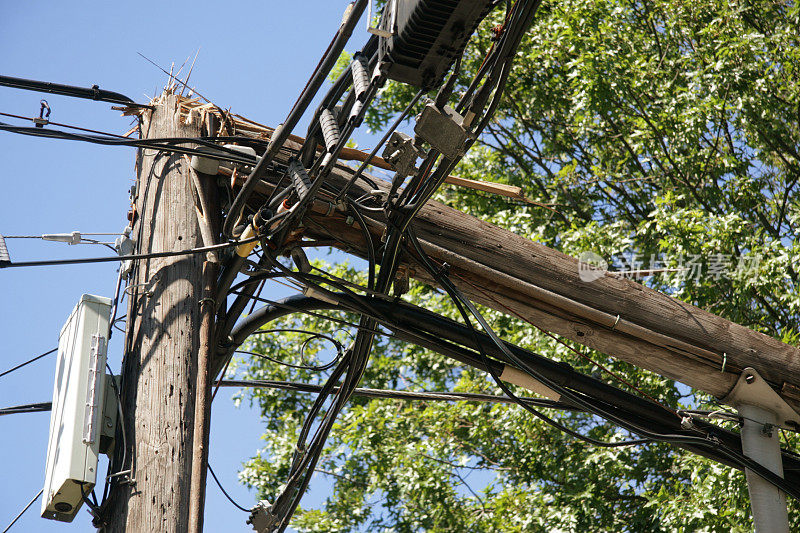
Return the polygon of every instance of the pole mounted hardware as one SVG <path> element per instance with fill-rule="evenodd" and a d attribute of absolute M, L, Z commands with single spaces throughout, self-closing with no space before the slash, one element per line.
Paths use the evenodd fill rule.
<path fill-rule="evenodd" d="M 401 132 L 396 131 L 392 133 L 382 154 L 383 159 L 393 166 L 396 172 L 398 177 L 404 177 L 416 174 L 418 170 L 416 163 L 417 159 L 425 156 L 425 151 L 415 145 L 411 136 Z"/>
<path fill-rule="evenodd" d="M 451 0 L 392 0 L 386 4 L 378 28 L 372 32 L 381 38 L 378 63 L 381 69 L 388 78 L 428 90 L 438 87 L 455 61 L 463 52 L 470 37 L 494 5 L 491 0 L 472 0 L 455 2 Z"/>
<path fill-rule="evenodd" d="M 40 102 L 40 108 L 39 117 L 33 119 L 36 128 L 42 128 L 49 123 L 49 118 L 51 111 L 49 104 L 46 100 L 42 99 Z"/>
<path fill-rule="evenodd" d="M 71 523 L 84 501 L 85 495 L 95 487 L 99 454 L 112 451 L 117 409 L 113 392 L 109 390 L 110 377 L 105 374 L 106 356 L 111 300 L 107 298 L 84 294 L 70 315 L 60 334 L 58 356 L 55 375 L 45 479 L 41 512 L 42 517 Z"/>
<path fill-rule="evenodd" d="M 261 533 L 269 533 L 277 523 L 278 517 L 270 512 L 271 504 L 265 500 L 261 500 L 252 508 L 250 516 L 246 522 L 248 524 L 252 525 L 254 531 Z"/>
<path fill-rule="evenodd" d="M 0 265 L 9 264 L 11 263 L 10 256 L 6 245 L 5 238 L 0 234 Z"/>
<path fill-rule="evenodd" d="M 427 142 L 449 160 L 457 160 L 465 155 L 468 141 L 470 140 L 470 132 L 463 126 L 464 118 L 454 110 L 447 106 L 439 108 L 432 103 L 428 103 L 417 119 L 414 130 L 417 135 Z"/>
<path fill-rule="evenodd" d="M 783 478 L 783 466 L 781 456 L 780 441 L 777 428 L 786 426 L 796 429 L 800 420 L 800 415 L 785 402 L 759 374 L 755 369 L 749 367 L 744 369 L 735 386 L 722 401 L 735 407 L 742 418 L 741 439 L 744 454 Z M 789 528 L 786 495 L 776 487 L 749 469 L 745 469 L 755 528 L 758 533 L 789 533 Z"/>

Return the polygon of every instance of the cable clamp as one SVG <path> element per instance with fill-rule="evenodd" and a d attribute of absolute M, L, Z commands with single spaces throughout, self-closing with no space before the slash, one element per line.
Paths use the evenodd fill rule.
<path fill-rule="evenodd" d="M 199 303 L 202 307 L 202 304 L 206 303 L 210 303 L 216 308 L 217 303 L 215 299 L 211 297 L 204 297 L 199 300 Z"/>
<path fill-rule="evenodd" d="M 42 128 L 49 123 L 49 118 L 51 111 L 49 104 L 46 100 L 42 99 L 40 102 L 40 112 L 38 118 L 33 118 L 32 120 L 34 123 L 36 128 Z M 46 114 L 44 113 L 46 109 Z"/>
<path fill-rule="evenodd" d="M 435 276 L 437 279 L 441 277 L 446 277 L 449 273 L 450 265 L 446 262 L 444 262 L 435 272 Z"/>

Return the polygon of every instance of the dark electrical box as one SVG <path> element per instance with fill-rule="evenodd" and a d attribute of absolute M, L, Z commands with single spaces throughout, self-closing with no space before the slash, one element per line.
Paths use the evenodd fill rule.
<path fill-rule="evenodd" d="M 388 78 L 428 90 L 440 85 L 455 60 L 463 51 L 470 37 L 491 8 L 493 0 L 388 0 L 379 27 L 392 35 L 381 39 L 379 51 L 381 69 Z"/>

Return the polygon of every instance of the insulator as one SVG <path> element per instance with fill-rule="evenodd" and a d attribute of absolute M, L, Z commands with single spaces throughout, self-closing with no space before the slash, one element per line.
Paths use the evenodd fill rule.
<path fill-rule="evenodd" d="M 288 172 L 297 195 L 300 200 L 304 199 L 308 193 L 311 186 L 311 180 L 306 170 L 298 160 L 293 157 L 288 164 Z"/>
<path fill-rule="evenodd" d="M 5 263 L 9 263 L 11 262 L 4 237 L 0 234 L 0 264 Z"/>
<path fill-rule="evenodd" d="M 362 102 L 365 100 L 366 94 L 369 87 L 369 77 L 367 73 L 367 67 L 366 62 L 362 55 L 356 53 L 351 64 L 351 69 L 355 94 L 357 99 Z"/>
<path fill-rule="evenodd" d="M 340 132 L 338 123 L 333 113 L 329 109 L 325 109 L 321 112 L 319 120 L 326 148 L 328 152 L 333 152 L 340 141 Z"/>

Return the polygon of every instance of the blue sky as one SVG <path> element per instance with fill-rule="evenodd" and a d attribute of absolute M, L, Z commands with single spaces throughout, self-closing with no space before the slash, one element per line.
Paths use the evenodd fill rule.
<path fill-rule="evenodd" d="M 140 52 L 168 70 L 173 61 L 177 68 L 200 48 L 190 83 L 220 106 L 270 126 L 282 121 L 337 28 L 347 2 L 343 0 L 304 0 L 300 2 L 204 2 L 182 3 L 141 1 L 133 3 L 89 2 L 5 2 L 0 19 L 0 74 L 84 86 L 98 84 L 101 88 L 121 92 L 140 102 L 161 91 L 168 78 L 136 53 Z M 0 132 L 0 174 L 3 187 L 0 196 L 0 235 L 32 235 L 62 232 L 118 232 L 127 224 L 128 191 L 134 180 L 134 149 L 28 137 Z M 116 275 L 116 264 L 90 265 L 0 270 L 0 372 L 56 346 L 60 328 L 82 293 L 112 296 Z M 0 525 L 4 527 L 43 485 L 49 417 L 47 413 L 0 417 Z M 242 462 L 258 450 L 262 432 L 257 413 L 245 406 L 235 410 L 230 399 L 233 391 L 221 389 L 214 406 L 210 462 L 232 496 L 247 507 L 255 502 L 255 495 L 237 483 L 236 472 Z M 29 116 L 38 115 L 40 98 L 48 99 L 52 121 L 124 134 L 133 124 L 107 104 L 0 87 L 0 112 Z M 51 400 L 55 358 L 50 356 L 0 379 L 0 407 Z M 109 250 L 94 246 L 77 246 L 33 240 L 9 240 L 11 260 L 106 256 Z M 246 515 L 229 504 L 209 478 L 205 531 L 251 531 L 244 523 Z M 92 531 L 88 514 L 83 509 L 71 525 L 40 519 L 38 501 L 11 531 Z M 108 360 L 116 373 L 120 369 L 122 336 L 119 332 L 111 340 Z M 367 38 L 362 23 L 347 49 L 354 52 Z M 324 494 L 324 481 L 316 478 L 317 488 L 310 497 L 319 500 Z M 0 121 L 24 125 L 21 121 L 0 117 Z M 305 122 L 295 132 L 302 135 Z"/>

